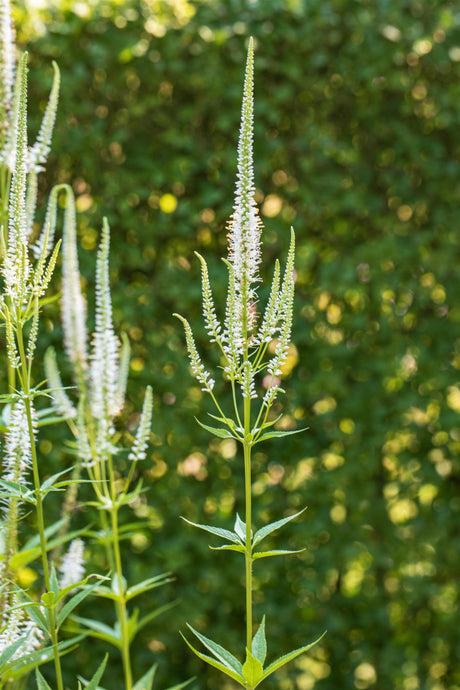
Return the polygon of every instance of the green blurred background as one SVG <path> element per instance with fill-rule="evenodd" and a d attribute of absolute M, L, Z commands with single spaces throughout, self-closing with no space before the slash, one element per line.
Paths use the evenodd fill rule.
<path fill-rule="evenodd" d="M 460 226 L 460 15 L 457 3 L 435 0 L 146 0 L 142 2 L 45 2 L 15 7 L 19 43 L 30 50 L 31 131 L 36 131 L 52 76 L 51 60 L 59 62 L 63 80 L 53 152 L 41 189 L 43 197 L 58 180 L 72 183 L 80 212 L 81 267 L 91 294 L 94 284 L 95 251 L 103 214 L 112 227 L 111 267 L 116 328 L 126 330 L 133 346 L 128 408 L 123 419 L 132 429 L 147 383 L 155 389 L 154 432 L 144 475 L 148 492 L 133 510 L 145 524 L 125 546 L 125 566 L 132 582 L 169 569 L 176 574 L 174 585 L 144 597 L 143 610 L 178 598 L 175 608 L 152 623 L 134 645 L 136 678 L 156 659 L 159 663 L 158 688 L 196 676 L 195 689 L 234 687 L 190 655 L 178 634 L 187 621 L 240 656 L 244 627 L 243 567 L 238 555 L 210 552 L 207 538 L 178 517 L 230 527 L 235 510 L 242 511 L 242 460 L 231 441 L 210 439 L 193 419 L 213 409 L 190 376 L 181 327 L 171 314 L 179 310 L 193 324 L 202 353 L 209 357 L 201 319 L 199 268 L 194 249 L 207 257 L 218 304 L 224 306 L 226 223 L 232 209 L 243 66 L 248 35 L 256 39 L 255 172 L 264 230 L 264 277 L 267 286 L 276 256 L 285 259 L 291 223 L 298 235 L 296 319 L 281 419 L 282 428 L 310 427 L 309 431 L 281 442 L 268 442 L 255 454 L 254 483 L 256 525 L 310 506 L 305 515 L 272 539 L 277 547 L 307 548 L 301 555 L 255 563 L 256 619 L 267 612 L 269 655 L 275 657 L 329 630 L 322 644 L 267 681 L 267 690 L 366 690 L 460 690 L 459 574 L 460 570 Z M 67 662 L 70 686 L 77 669 L 93 670 L 105 651 L 102 644 L 85 644 Z M 51 466 L 72 461 L 65 449 L 66 430 L 56 427 L 40 445 Z M 59 317 L 50 307 L 42 321 L 46 341 L 60 345 Z M 121 690 L 121 668 L 115 654 L 102 684 L 111 690 Z M 111 611 L 92 602 L 83 612 L 111 619 Z M 88 513 L 76 515 L 75 525 L 92 518 Z M 228 390 L 219 383 L 219 394 L 227 401 Z"/>

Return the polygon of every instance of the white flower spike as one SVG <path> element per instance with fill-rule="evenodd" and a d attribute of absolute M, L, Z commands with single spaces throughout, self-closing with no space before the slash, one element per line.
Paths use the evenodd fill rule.
<path fill-rule="evenodd" d="M 261 259 L 261 238 L 262 225 L 254 197 L 255 191 L 253 163 L 253 106 L 254 60 L 253 41 L 251 37 L 248 49 L 244 85 L 240 132 L 238 146 L 238 167 L 234 207 L 234 211 L 228 226 L 229 260 L 234 270 L 237 300 L 233 308 L 237 310 L 235 316 L 242 320 L 244 330 L 249 331 L 255 324 L 255 305 L 257 298 L 254 283 L 259 282 L 258 269 Z"/>

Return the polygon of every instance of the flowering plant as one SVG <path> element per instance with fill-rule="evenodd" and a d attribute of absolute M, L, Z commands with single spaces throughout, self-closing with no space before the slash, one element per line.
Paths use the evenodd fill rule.
<path fill-rule="evenodd" d="M 29 672 L 35 669 L 38 690 L 51 690 L 37 666 L 54 659 L 56 690 L 64 690 L 61 656 L 90 634 L 117 648 L 123 659 L 125 690 L 150 690 L 157 668 L 155 664 L 135 683 L 129 649 L 136 634 L 171 604 L 147 612 L 141 618 L 137 609 L 130 613 L 127 602 L 170 581 L 169 574 L 160 574 L 129 586 L 123 574 L 120 540 L 128 535 L 120 532 L 119 510 L 140 496 L 140 482 L 135 484 L 137 464 L 146 457 L 153 407 L 152 389 L 147 386 L 142 412 L 129 452 L 127 477 L 114 464 L 121 451 L 115 421 L 124 405 L 129 363 L 129 342 L 123 335 L 121 344 L 113 328 L 109 273 L 110 228 L 104 219 L 96 266 L 96 290 L 95 329 L 89 353 L 86 321 L 86 301 L 81 289 L 76 239 L 76 208 L 71 186 L 58 184 L 51 191 L 42 232 L 33 243 L 37 197 L 37 176 L 42 170 L 49 152 L 58 101 L 59 71 L 54 63 L 54 80 L 37 139 L 32 148 L 27 145 L 27 53 L 17 62 L 9 0 L 0 0 L 0 247 L 3 290 L 0 296 L 0 315 L 5 329 L 9 391 L 0 397 L 4 405 L 0 425 L 5 437 L 0 484 L 0 687 L 22 688 Z M 54 243 L 58 205 L 64 196 L 64 212 L 62 254 L 62 315 L 65 349 L 72 366 L 78 400 L 75 405 L 62 385 L 55 351 L 49 348 L 44 357 L 46 381 L 34 386 L 35 357 L 39 333 L 41 307 L 52 298 L 46 296 L 62 242 Z M 38 457 L 37 438 L 41 426 L 65 419 L 76 438 L 76 459 L 70 478 L 68 469 L 42 480 L 44 472 Z M 78 490 L 83 481 L 91 484 L 101 530 L 71 530 L 71 519 L 77 507 Z M 113 601 L 116 621 L 113 628 L 95 620 L 75 616 L 75 608 L 91 594 Z M 104 545 L 109 576 L 85 576 L 83 534 Z M 43 577 L 41 596 L 38 601 L 18 584 L 17 570 L 40 558 Z M 19 529 L 24 503 L 34 512 L 38 535 L 21 545 Z M 51 525 L 47 524 L 46 499 L 51 492 L 65 491 L 61 519 Z M 107 662 L 107 656 L 89 681 L 80 678 L 78 688 L 97 689 Z M 61 642 L 60 633 L 64 625 L 73 636 Z M 52 401 L 46 409 L 36 405 L 37 398 Z M 82 468 L 87 471 L 88 479 L 82 479 Z M 68 550 L 63 555 L 62 548 L 68 542 Z"/>
<path fill-rule="evenodd" d="M 200 254 L 204 321 L 211 341 L 219 347 L 224 375 L 233 390 L 233 409 L 230 415 L 223 411 L 214 393 L 215 381 L 203 363 L 197 349 L 190 324 L 184 317 L 176 314 L 184 326 L 192 373 L 212 399 L 218 414 L 211 416 L 219 426 L 200 425 L 219 438 L 232 438 L 242 446 L 244 462 L 245 514 L 244 522 L 237 513 L 233 531 L 209 525 L 187 522 L 224 540 L 218 550 L 235 551 L 244 555 L 245 569 L 246 629 L 245 658 L 243 663 L 229 651 L 189 626 L 191 630 L 213 657 L 200 652 L 186 639 L 187 644 L 196 655 L 246 688 L 254 689 L 275 671 L 316 644 L 323 637 L 282 656 L 265 667 L 267 648 L 264 616 L 253 635 L 252 594 L 252 572 L 254 562 L 262 558 L 297 553 L 289 550 L 261 551 L 259 545 L 265 537 L 300 515 L 302 511 L 253 530 L 252 521 L 251 455 L 253 447 L 264 440 L 283 437 L 303 430 L 286 431 L 274 429 L 277 419 L 271 419 L 270 412 L 279 393 L 283 364 L 287 358 L 292 326 L 295 279 L 294 268 L 295 239 L 293 229 L 285 270 L 281 278 L 280 264 L 276 260 L 269 298 L 260 325 L 257 316 L 257 283 L 261 281 L 258 272 L 261 259 L 261 224 L 254 196 L 255 191 L 253 165 L 253 99 L 254 65 L 253 38 L 249 41 L 244 84 L 240 133 L 238 147 L 238 167 L 234 208 L 228 229 L 228 259 L 224 260 L 228 271 L 228 291 L 223 323 L 217 316 L 206 262 Z M 257 377 L 263 373 L 266 391 L 261 396 L 258 390 Z M 270 343 L 274 343 L 273 355 L 267 359 Z"/>

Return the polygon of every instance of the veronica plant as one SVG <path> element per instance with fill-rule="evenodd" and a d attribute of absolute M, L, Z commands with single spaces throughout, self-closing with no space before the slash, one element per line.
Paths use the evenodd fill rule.
<path fill-rule="evenodd" d="M 225 377 L 231 386 L 233 398 L 233 411 L 229 414 L 224 412 L 214 392 L 214 379 L 200 358 L 189 322 L 184 317 L 175 314 L 184 324 L 187 347 L 193 374 L 214 403 L 217 414 L 210 415 L 219 426 L 200 425 L 219 438 L 234 438 L 243 449 L 245 494 L 244 521 L 237 514 L 233 530 L 185 521 L 222 539 L 226 542 L 217 549 L 241 553 L 244 559 L 246 604 L 246 624 L 245 657 L 243 662 L 223 647 L 189 626 L 196 637 L 213 656 L 199 652 L 186 638 L 186 643 L 198 657 L 219 670 L 246 688 L 254 689 L 275 671 L 316 644 L 320 638 L 265 665 L 267 649 L 264 616 L 253 635 L 252 591 L 253 563 L 261 558 L 296 553 L 288 550 L 262 551 L 260 545 L 265 537 L 300 515 L 303 511 L 253 530 L 252 522 L 251 455 L 255 445 L 268 439 L 282 437 L 299 431 L 280 431 L 273 428 L 277 420 L 271 417 L 272 406 L 282 390 L 280 382 L 289 347 L 293 317 L 295 240 L 293 230 L 285 270 L 281 276 L 280 264 L 276 260 L 269 298 L 262 318 L 258 318 L 257 309 L 262 225 L 254 197 L 255 190 L 253 167 L 253 92 L 254 70 L 253 39 L 249 43 L 244 84 L 241 123 L 238 150 L 238 166 L 234 210 L 228 228 L 228 258 L 224 261 L 228 270 L 228 291 L 224 317 L 222 321 L 217 317 L 206 261 L 197 253 L 201 268 L 204 321 L 211 341 L 219 350 Z M 264 390 L 261 394 L 260 376 L 264 381 Z"/>
<path fill-rule="evenodd" d="M 79 481 L 80 467 L 86 472 L 94 493 L 89 505 L 96 507 L 101 528 L 92 534 L 105 548 L 110 576 L 110 586 L 100 585 L 93 592 L 98 596 L 113 601 L 116 621 L 112 627 L 98 620 L 76 616 L 73 620 L 80 630 L 106 642 L 119 650 L 123 660 L 125 690 L 151 690 L 157 666 L 152 666 L 142 678 L 134 681 L 131 657 L 131 645 L 137 633 L 173 604 L 169 604 L 140 615 L 139 609 L 130 607 L 135 597 L 172 581 L 169 573 L 155 575 L 139 583 L 129 585 L 124 574 L 120 541 L 131 536 L 132 525 L 122 527 L 119 520 L 120 510 L 137 500 L 142 490 L 141 483 L 137 476 L 138 463 L 145 459 L 152 419 L 153 395 L 151 387 L 147 387 L 137 428 L 128 452 L 120 447 L 121 432 L 117 428 L 117 422 L 124 405 L 129 366 L 130 348 L 127 337 L 117 338 L 113 324 L 109 269 L 110 229 L 104 219 L 96 263 L 96 286 L 95 327 L 90 346 L 86 321 L 86 300 L 82 291 L 78 260 L 75 201 L 71 187 L 65 186 L 66 204 L 64 219 L 62 262 L 62 319 L 65 349 L 73 371 L 73 377 L 78 399 L 74 404 L 63 387 L 54 350 L 48 350 L 45 357 L 45 369 L 55 412 L 67 420 L 76 438 L 76 470 L 73 481 Z M 68 520 L 76 505 L 76 482 L 73 492 L 68 494 L 63 520 Z M 121 458 L 127 459 L 128 471 L 123 475 L 124 464 L 116 462 Z M 37 251 L 41 251 L 44 240 L 43 235 L 37 242 Z M 169 690 L 180 690 L 186 683 Z"/>
<path fill-rule="evenodd" d="M 68 483 L 60 473 L 42 481 L 37 450 L 38 429 L 49 417 L 51 408 L 36 411 L 36 400 L 49 394 L 42 384 L 34 385 L 33 367 L 39 331 L 39 312 L 47 299 L 46 292 L 54 271 L 60 243 L 52 248 L 57 196 L 52 193 L 44 225 L 42 246 L 33 262 L 30 249 L 30 240 L 37 202 L 37 175 L 46 161 L 50 145 L 58 99 L 59 75 L 57 67 L 48 103 L 36 142 L 29 148 L 27 140 L 27 53 L 17 63 L 9 1 L 1 0 L 0 5 L 0 233 L 2 292 L 0 296 L 0 316 L 5 332 L 9 391 L 0 397 L 3 404 L 1 428 L 5 435 L 0 484 L 0 542 L 0 687 L 22 687 L 22 678 L 44 661 L 54 660 L 57 689 L 64 690 L 60 658 L 62 653 L 77 640 L 59 642 L 59 630 L 69 614 L 82 599 L 89 595 L 94 585 L 86 587 L 87 580 L 80 568 L 69 571 L 69 558 L 61 563 L 62 578 L 58 577 L 56 569 L 49 557 L 49 550 L 59 542 L 69 541 L 73 536 L 67 533 L 59 540 L 54 539 L 59 525 L 46 525 L 44 506 L 48 493 L 63 489 Z M 38 558 L 42 561 L 43 587 L 40 601 L 33 600 L 16 582 L 16 571 Z M 19 528 L 25 506 L 34 513 L 38 535 L 23 545 L 19 544 Z M 42 689 L 48 686 L 37 668 L 37 682 Z M 82 587 L 78 593 L 70 596 L 75 587 Z"/>

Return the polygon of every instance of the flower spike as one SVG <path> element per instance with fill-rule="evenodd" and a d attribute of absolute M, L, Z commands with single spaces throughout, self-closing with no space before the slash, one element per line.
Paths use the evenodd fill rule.
<path fill-rule="evenodd" d="M 234 307 L 236 311 L 235 317 L 242 320 L 246 332 L 251 330 L 255 323 L 255 305 L 257 298 L 254 283 L 259 282 L 258 269 L 261 260 L 260 241 L 262 226 L 254 196 L 255 190 L 253 164 L 253 105 L 254 59 L 253 42 L 252 37 L 249 43 L 244 84 L 240 132 L 238 146 L 238 168 L 235 196 L 234 211 L 228 226 L 229 260 L 233 267 L 235 276 L 237 299 Z"/>
<path fill-rule="evenodd" d="M 11 113 L 14 83 L 15 61 L 15 54 L 14 31 L 11 14 L 11 8 L 9 0 L 0 0 L 0 135 L 4 135 L 9 123 L 9 118 Z"/>

